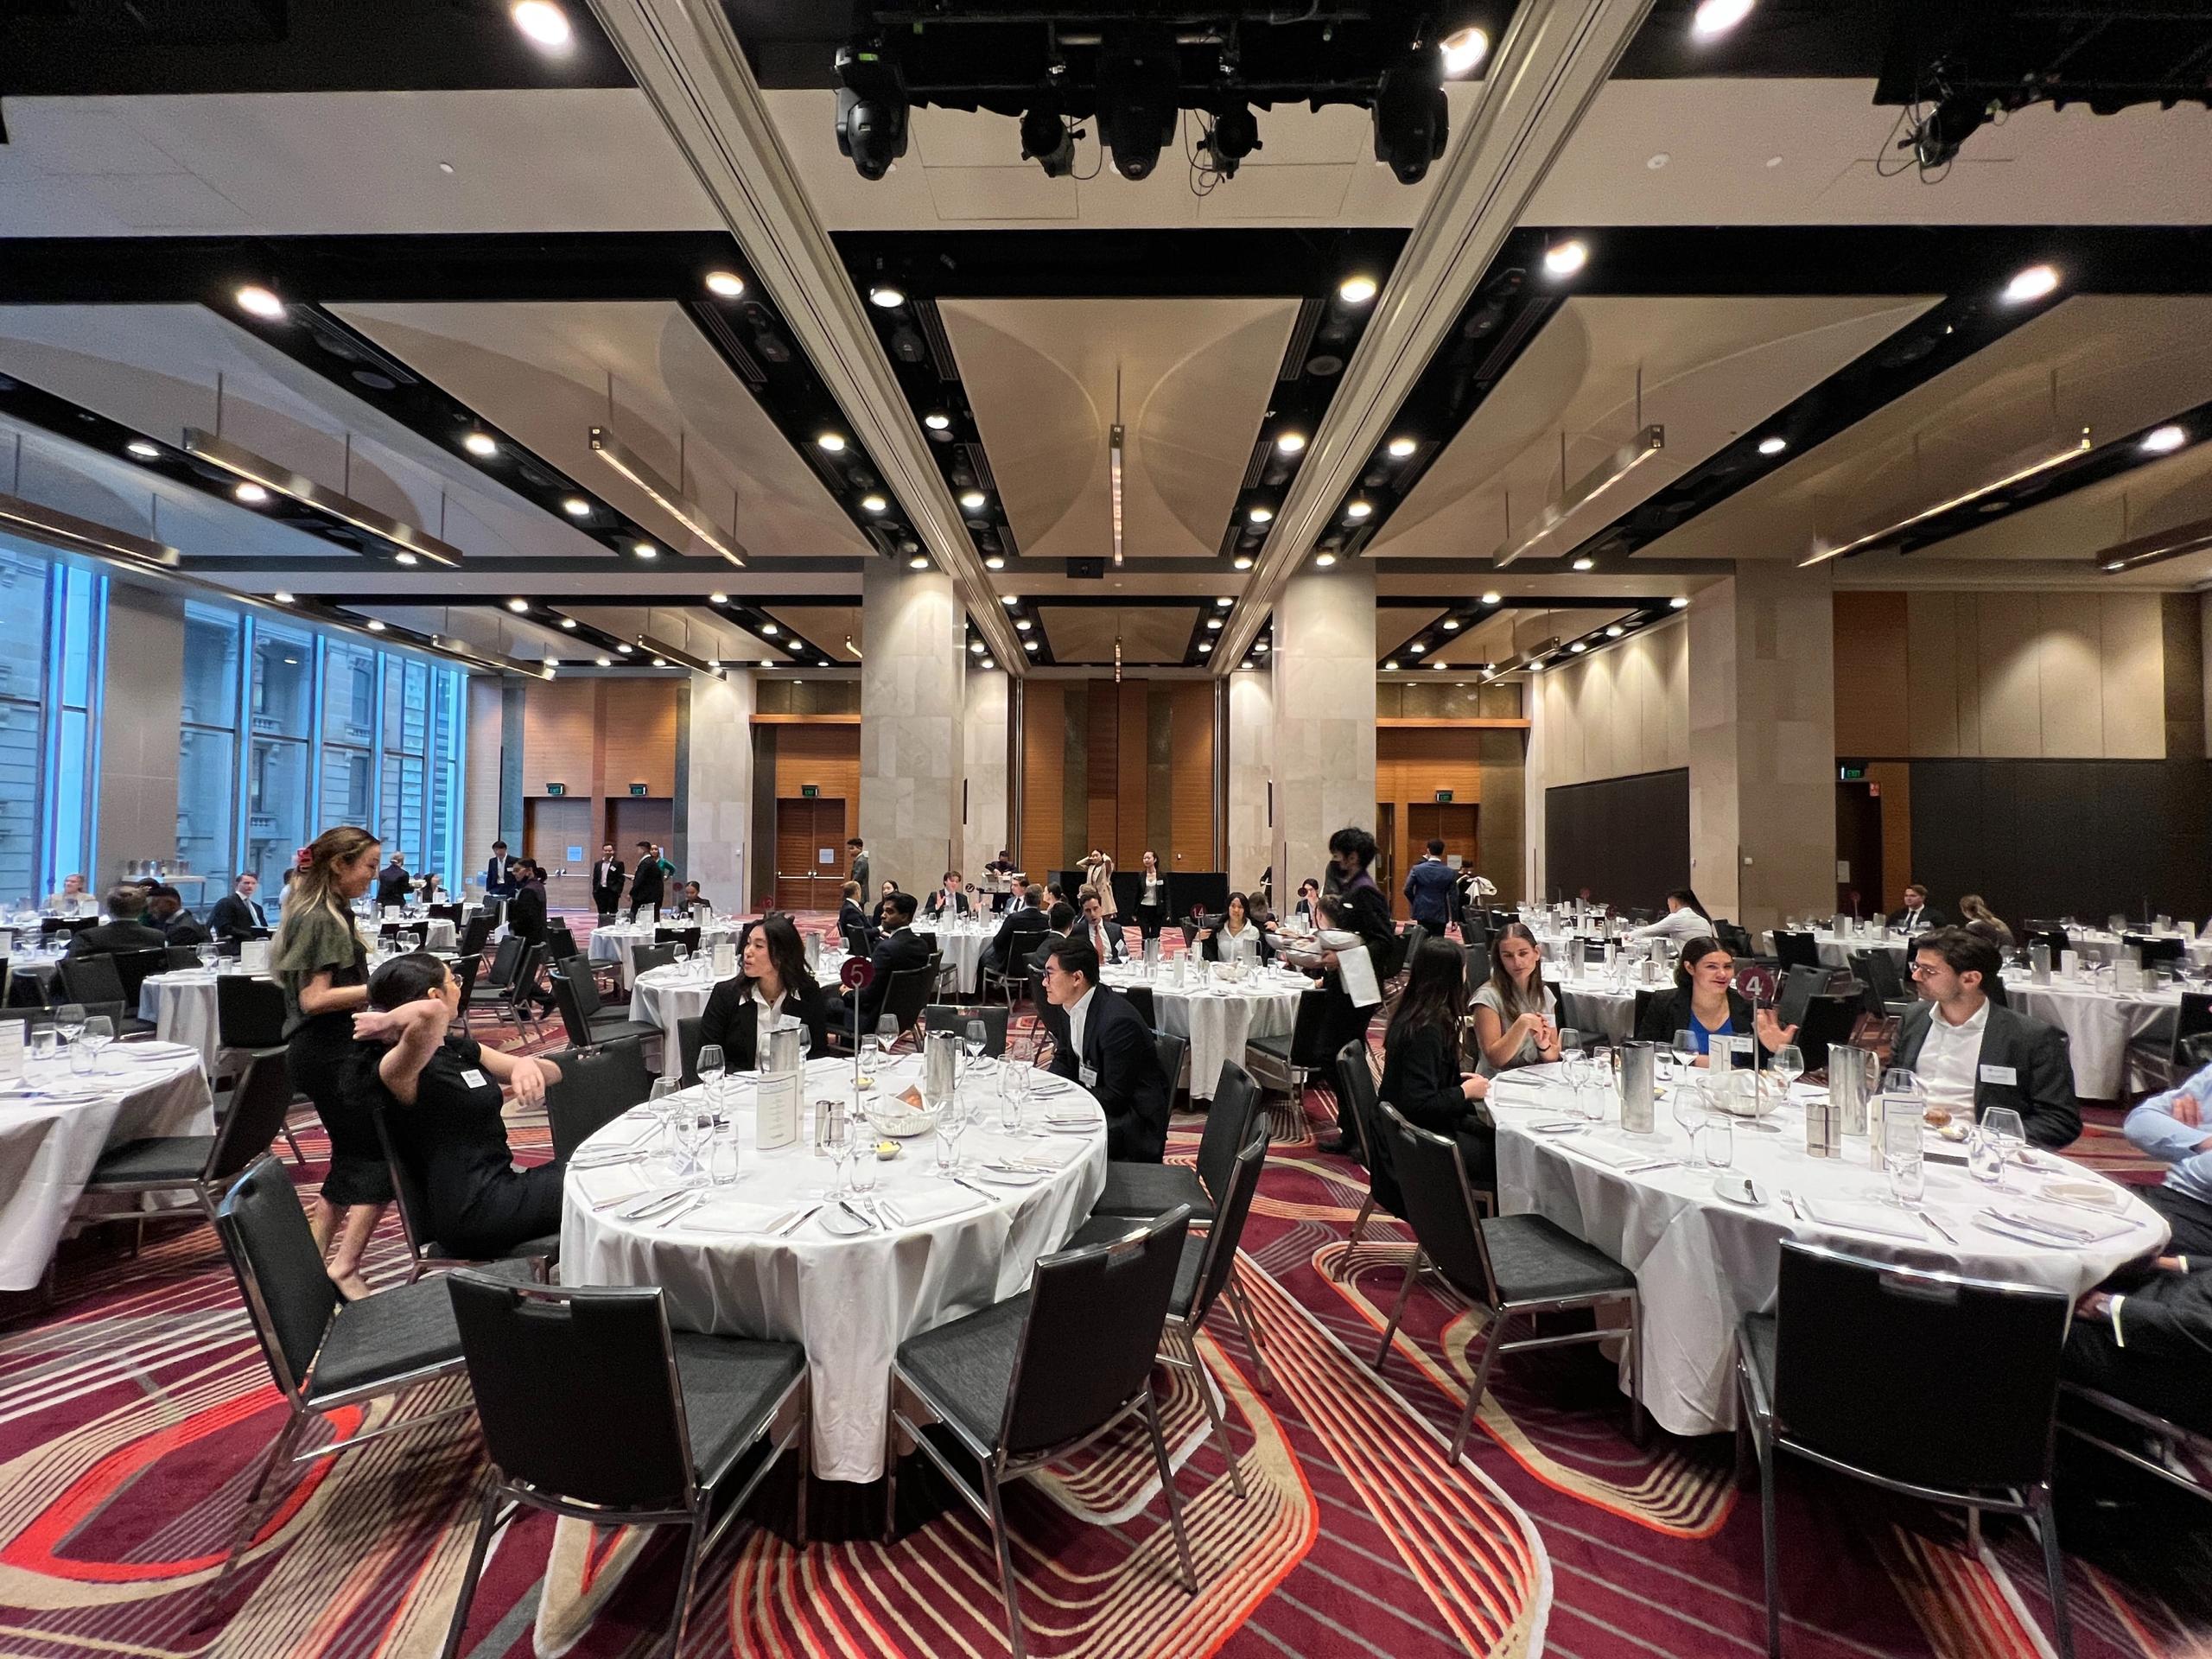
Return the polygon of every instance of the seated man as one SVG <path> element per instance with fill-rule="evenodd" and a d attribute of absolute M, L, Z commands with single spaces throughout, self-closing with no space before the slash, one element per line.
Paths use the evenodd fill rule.
<path fill-rule="evenodd" d="M 111 920 L 73 933 L 65 955 L 68 957 L 166 947 L 168 941 L 164 934 L 142 919 L 147 905 L 146 889 L 136 884 L 124 884 L 111 889 L 105 899 L 105 910 Z"/>
<path fill-rule="evenodd" d="M 871 952 L 881 935 L 861 906 L 862 890 L 859 882 L 849 880 L 842 883 L 838 926 L 840 936 L 851 940 L 851 930 L 858 928 L 863 949 L 852 953 L 858 955 Z"/>
<path fill-rule="evenodd" d="M 1125 961 L 1127 954 L 1122 926 L 1118 918 L 1108 918 L 1103 913 L 1103 900 L 1096 887 L 1087 886 L 1080 889 L 1077 901 L 1080 912 L 1079 937 L 1090 946 L 1103 964 Z"/>
<path fill-rule="evenodd" d="M 981 958 L 982 969 L 995 975 L 1005 973 L 1011 957 L 1010 952 L 1018 936 L 1026 935 L 1041 938 L 1048 925 L 1042 908 L 1043 889 L 1033 883 L 1024 889 L 1017 906 L 1006 915 L 990 944 L 986 946 Z"/>
<path fill-rule="evenodd" d="M 2082 1298 L 2069 1331 L 2061 1369 L 2064 1380 L 2111 1396 L 2200 1433 L 2212 1433 L 2212 1389 L 2205 1384 L 2212 1371 L 2212 1262 L 2166 1255 L 2124 1285 L 2120 1280 Z"/>
<path fill-rule="evenodd" d="M 2031 1143 L 2056 1150 L 2071 1144 L 2082 1132 L 2065 1035 L 2056 1028 L 1991 1001 L 1983 988 L 1999 976 L 1999 958 L 1994 947 L 1963 929 L 1936 928 L 1916 940 L 1911 972 L 1921 1001 L 1904 1015 L 1892 1063 L 1918 1073 L 1931 1103 L 1964 1111 L 1970 1107 L 1977 1122 L 1993 1107 L 2018 1110 Z"/>
<path fill-rule="evenodd" d="M 944 874 L 940 888 L 931 893 L 924 906 L 924 914 L 933 920 L 950 912 L 963 916 L 969 914 L 970 908 L 969 896 L 964 889 L 961 872 L 949 869 Z"/>
<path fill-rule="evenodd" d="M 2166 1218 L 2172 1234 L 2171 1250 L 2196 1263 L 2212 1268 L 2212 1128 L 2207 1126 L 2206 1100 L 2212 1096 L 2212 1066 L 2205 1067 L 2177 1088 L 2139 1103 L 2125 1119 L 2124 1132 L 2138 1150 L 2170 1165 L 2163 1186 L 2131 1189 Z"/>
<path fill-rule="evenodd" d="M 843 992 L 843 1019 L 849 1023 L 856 1002 L 861 1033 L 871 1033 L 883 1014 L 892 976 L 895 972 L 926 968 L 930 959 L 930 947 L 912 928 L 917 907 L 913 895 L 900 892 L 887 895 L 881 906 L 887 931 L 870 955 L 873 976 L 867 985 Z"/>
<path fill-rule="evenodd" d="M 1169 1117 L 1169 1087 L 1160 1065 L 1153 1033 L 1125 996 L 1098 986 L 1100 963 L 1095 950 L 1078 939 L 1063 943 L 1049 955 L 1041 986 L 1052 1011 L 1046 1023 L 1054 1042 L 1053 1074 L 1077 1081 L 1097 1098 L 1107 1119 L 1109 1159 L 1158 1163 L 1163 1160 Z"/>
<path fill-rule="evenodd" d="M 1916 882 L 1909 884 L 1903 889 L 1901 906 L 1886 918 L 1889 929 L 1911 935 L 1946 925 L 1948 918 L 1942 911 L 1929 905 L 1926 887 Z"/>
<path fill-rule="evenodd" d="M 270 931 L 264 907 L 256 899 L 259 880 L 253 872 L 245 872 L 238 876 L 232 892 L 217 902 L 207 924 L 218 938 L 263 937 Z"/>
<path fill-rule="evenodd" d="M 147 918 L 149 924 L 162 931 L 168 944 L 194 947 L 213 942 L 213 935 L 182 904 L 181 896 L 175 887 L 159 884 L 147 891 Z"/>
<path fill-rule="evenodd" d="M 1029 976 L 1033 982 L 1041 982 L 1046 962 L 1052 951 L 1070 937 L 1075 927 L 1076 917 L 1073 908 L 1063 900 L 1051 906 L 1046 917 L 1047 931 L 1030 955 Z"/>

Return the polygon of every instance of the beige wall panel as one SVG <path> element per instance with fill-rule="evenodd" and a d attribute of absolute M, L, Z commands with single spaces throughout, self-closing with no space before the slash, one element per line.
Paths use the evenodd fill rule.
<path fill-rule="evenodd" d="M 1836 741 L 1839 754 L 1872 756 L 1909 753 L 1908 608 L 1905 594 L 1892 592 L 1845 593 L 1834 595 Z"/>
<path fill-rule="evenodd" d="M 1532 705 L 1546 725 L 1542 786 L 1552 787 L 1682 766 L 1688 765 L 1688 630 L 1675 620 L 1540 677 Z"/>
<path fill-rule="evenodd" d="M 1960 594 L 1954 599 L 1956 629 L 1952 652 L 1957 746 L 1951 753 L 1964 755 L 1985 754 L 1982 723 L 1985 698 L 1979 666 L 1984 635 L 1980 612 L 1970 595 Z"/>
<path fill-rule="evenodd" d="M 2102 709 L 2100 603 L 2094 596 L 2047 592 L 2037 596 L 2041 627 L 2036 643 L 2042 721 L 2040 753 L 2046 758 L 2095 756 L 2105 753 Z"/>
<path fill-rule="evenodd" d="M 1963 654 L 1959 632 L 1960 596 L 1941 592 L 1916 592 L 1904 595 L 1904 646 L 1900 667 L 1909 714 L 1895 748 L 1852 747 L 1842 742 L 1847 685 L 1839 677 L 1839 746 L 1841 752 L 1879 755 L 1948 757 L 1965 753 L 1968 740 L 1962 731 L 1957 690 L 1961 663 L 1972 661 Z M 1850 596 L 1838 594 L 1839 607 Z"/>
<path fill-rule="evenodd" d="M 1980 634 L 1980 753 L 1990 758 L 2039 758 L 2043 753 L 2041 676 L 2038 644 L 2042 607 L 2036 594 L 1982 594 L 1973 601 Z"/>
<path fill-rule="evenodd" d="M 2153 594 L 2113 594 L 2101 596 L 2100 677 L 2102 699 L 2103 757 L 2115 759 L 2159 759 L 2166 753 L 2164 709 L 2164 652 L 2160 595 Z"/>

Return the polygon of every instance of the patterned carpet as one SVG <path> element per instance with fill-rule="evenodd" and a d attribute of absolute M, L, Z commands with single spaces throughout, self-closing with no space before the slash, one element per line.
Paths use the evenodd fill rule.
<path fill-rule="evenodd" d="M 1057 1656 L 1664 1656 L 1756 1654 L 1764 1646 L 1757 1493 L 1736 1485 L 1728 1442 L 1632 1441 L 1610 1367 L 1586 1346 L 1515 1357 L 1502 1370 L 1465 1460 L 1448 1465 L 1445 1443 L 1480 1353 L 1480 1313 L 1424 1286 L 1382 1371 L 1369 1364 L 1411 1246 L 1395 1225 L 1345 1243 L 1364 1185 L 1358 1167 L 1314 1150 L 1330 1103 L 1317 1091 L 1309 1120 L 1273 1100 L 1274 1141 L 1242 1261 L 1275 1386 L 1262 1393 L 1252 1357 L 1224 1323 L 1202 1351 L 1224 1395 L 1249 1499 L 1236 1499 L 1189 1382 L 1160 1373 L 1202 1592 L 1180 1590 L 1151 1459 L 1139 1443 L 1106 1444 L 1011 1497 L 1032 1653 Z M 16 1298 L 0 1330 L 0 1659 L 223 1655 L 259 1659 L 410 1659 L 438 1652 L 466 1556 L 480 1460 L 466 1418 L 316 1465 L 257 1541 L 218 1622 L 195 1629 L 196 1602 L 240 1504 L 246 1472 L 283 1417 L 210 1229 L 178 1223 L 156 1230 L 135 1259 L 111 1236 L 81 1239 L 66 1253 L 53 1306 Z M 790 1547 L 791 1483 L 775 1481 L 705 1565 L 684 1655 L 988 1655 L 1005 1650 L 996 1573 L 982 1528 L 910 1465 L 896 1542 L 880 1541 L 881 1488 L 814 1488 L 810 1548 Z M 1803 1656 L 2044 1655 L 2048 1612 L 2037 1548 L 2018 1525 L 1993 1524 L 1977 1559 L 1950 1516 L 1787 1464 L 1782 1481 L 1786 1651 Z M 2212 1624 L 2212 1507 L 2120 1483 L 2104 1465 L 2068 1462 L 2061 1475 L 2077 1651 L 2086 1659 L 2178 1654 Z M 589 1534 L 531 1516 L 499 1539 L 461 1648 L 474 1659 L 652 1653 L 671 1611 L 678 1553 L 653 1533 Z M 516 1114 L 512 1136 L 525 1157 L 544 1156 L 543 1120 Z M 372 1279 L 397 1276 L 400 1247 L 388 1224 L 372 1257 Z M 1202 1118 L 1179 1116 L 1169 1157 L 1192 1158 Z M 304 1131 L 303 1192 L 319 1175 L 320 1131 Z"/>

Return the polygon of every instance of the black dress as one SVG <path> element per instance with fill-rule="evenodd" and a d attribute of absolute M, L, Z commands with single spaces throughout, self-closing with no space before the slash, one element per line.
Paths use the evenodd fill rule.
<path fill-rule="evenodd" d="M 349 1090 L 353 1010 L 349 1008 L 308 1015 L 299 1008 L 298 993 L 318 973 L 326 973 L 335 988 L 366 984 L 366 951 L 350 924 L 322 912 L 304 915 L 283 933 L 272 955 L 272 969 L 285 992 L 288 1005 L 287 1063 L 292 1084 L 312 1101 L 329 1137 L 330 1159 L 321 1196 L 332 1205 L 345 1207 L 387 1204 L 393 1197 L 390 1172 L 372 1120 Z"/>
<path fill-rule="evenodd" d="M 564 1171 L 558 1163 L 515 1170 L 501 1112 L 502 1089 L 481 1070 L 481 1046 L 472 1039 L 451 1035 L 429 1059 L 418 1078 L 414 1103 L 402 1103 L 391 1094 L 378 1067 L 391 1046 L 374 1043 L 354 1044 L 353 1092 L 365 1116 L 372 1101 L 382 1108 L 398 1155 L 423 1184 L 430 1232 L 442 1249 L 465 1257 L 492 1258 L 523 1243 L 559 1231 Z"/>

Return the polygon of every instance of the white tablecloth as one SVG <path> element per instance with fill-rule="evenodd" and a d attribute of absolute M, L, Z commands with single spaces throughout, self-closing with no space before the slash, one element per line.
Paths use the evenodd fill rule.
<path fill-rule="evenodd" d="M 618 979 L 626 988 L 631 985 L 634 976 L 633 955 L 638 949 L 654 944 L 656 930 L 652 924 L 625 923 L 594 927 L 586 949 L 589 962 L 610 962 L 616 964 Z M 714 919 L 701 925 L 699 944 L 702 950 L 710 951 L 716 942 L 737 940 L 740 924 Z"/>
<path fill-rule="evenodd" d="M 1906 962 L 1907 942 L 1903 936 L 1886 932 L 1878 936 L 1840 936 L 1827 929 L 1819 929 L 1814 934 L 1819 960 L 1823 966 L 1847 970 L 1853 953 L 1876 949 L 1885 950 L 1897 962 L 1902 974 Z M 1773 931 L 1761 935 L 1761 945 L 1769 955 L 1777 953 Z"/>
<path fill-rule="evenodd" d="M 1632 1039 L 1636 991 L 1642 989 L 1661 991 L 1671 986 L 1671 977 L 1658 978 L 1647 986 L 1632 979 L 1618 989 L 1611 979 L 1583 976 L 1568 978 L 1557 985 L 1562 1001 L 1562 1025 L 1582 1034 L 1586 1039 L 1600 1036 L 1609 1042 L 1618 1043 Z"/>
<path fill-rule="evenodd" d="M 939 923 L 918 919 L 913 924 L 914 931 L 927 937 L 941 950 L 944 966 L 955 973 L 957 990 L 961 995 L 975 995 L 979 989 L 981 955 L 996 933 L 995 921 L 983 926 L 972 921 L 957 922 L 949 928 L 942 928 Z"/>
<path fill-rule="evenodd" d="M 721 982 L 685 964 L 647 970 L 632 982 L 631 1017 L 633 1020 L 658 1025 L 665 1035 L 663 1046 L 664 1075 L 671 1078 L 682 1076 L 682 1059 L 678 1040 L 678 1022 L 683 1019 L 701 1017 L 715 988 Z M 835 995 L 839 984 L 837 972 L 841 958 L 830 961 L 817 975 L 817 981 Z"/>
<path fill-rule="evenodd" d="M 424 948 L 434 952 L 450 953 L 457 950 L 458 934 L 454 925 L 446 918 L 416 916 L 399 918 L 391 924 L 379 917 L 365 925 L 365 931 L 372 939 L 379 936 L 384 926 L 394 925 L 410 931 L 421 931 L 425 933 Z"/>
<path fill-rule="evenodd" d="M 189 1046 L 197 1051 L 209 1076 L 218 1075 L 218 1016 L 215 973 L 196 969 L 149 976 L 142 983 L 137 1017 L 155 1022 L 158 1039 Z"/>
<path fill-rule="evenodd" d="M 2056 975 L 2048 985 L 2035 985 L 2027 975 L 2005 976 L 2005 995 L 2010 1007 L 2067 1032 L 2076 1096 L 2099 1101 L 2124 1100 L 2133 1090 L 2165 1086 L 2169 1051 L 2181 995 L 2176 988 L 2123 993 L 2084 982 L 2069 982 Z"/>
<path fill-rule="evenodd" d="M 107 1146 L 142 1137 L 213 1133 L 212 1096 L 196 1052 L 176 1048 L 148 1052 L 143 1045 L 129 1043 L 107 1049 L 104 1066 L 86 1077 L 72 1074 L 66 1061 L 32 1067 L 29 1084 L 0 1084 L 0 1290 L 35 1288 L 65 1231 L 96 1160 Z M 99 1090 L 88 1100 L 30 1092 L 34 1089 Z"/>
<path fill-rule="evenodd" d="M 660 1285 L 671 1325 L 678 1329 L 801 1341 L 808 1350 L 815 1472 L 824 1479 L 869 1482 L 882 1473 L 891 1358 L 899 1342 L 1020 1291 L 1039 1257 L 1061 1246 L 1103 1190 L 1106 1165 L 1105 1123 L 1091 1095 L 1071 1084 L 1031 1103 L 1028 1121 L 1087 1108 L 1093 1127 L 1077 1136 L 1013 1140 L 996 1132 L 997 1098 L 986 1098 L 958 1147 L 968 1164 L 1003 1158 L 1066 1162 L 1035 1185 L 975 1193 L 934 1175 L 935 1135 L 903 1140 L 899 1159 L 876 1164 L 876 1196 L 906 1207 L 971 1199 L 962 1211 L 887 1232 L 833 1236 L 818 1214 L 786 1238 L 693 1227 L 762 1225 L 826 1186 L 832 1166 L 798 1145 L 761 1154 L 753 1148 L 751 1090 L 740 1087 L 733 1113 L 741 1128 L 741 1174 L 736 1185 L 665 1228 L 618 1219 L 619 1203 L 590 1208 L 630 1185 L 645 1191 L 666 1184 L 666 1166 L 654 1160 L 596 1171 L 569 1170 L 562 1240 L 564 1282 Z M 836 1091 L 850 1099 L 852 1063 L 842 1058 L 810 1064 L 802 1090 L 803 1113 L 810 1119 L 810 1102 Z M 632 1141 L 647 1125 L 636 1115 L 617 1121 L 587 1144 L 594 1151 Z M 884 1067 L 880 1084 L 890 1094 L 918 1080 L 918 1058 Z"/>
<path fill-rule="evenodd" d="M 1293 1029 L 1300 995 L 1313 982 L 1300 975 L 1264 973 L 1236 982 L 1177 984 L 1171 972 L 1147 979 L 1141 964 L 1105 968 L 1102 983 L 1120 989 L 1148 986 L 1153 994 L 1156 1028 L 1187 1039 L 1189 1087 L 1193 1100 L 1211 1100 L 1225 1062 L 1243 1063 L 1246 1044 L 1254 1038 L 1289 1036 Z"/>
<path fill-rule="evenodd" d="M 1817 1160 L 1805 1154 L 1802 1107 L 1792 1103 L 1775 1114 L 1776 1134 L 1736 1128 L 1732 1169 L 1754 1177 L 1769 1202 L 1755 1208 L 1716 1195 L 1713 1172 L 1688 1167 L 1688 1140 L 1661 1099 L 1654 1135 L 1631 1136 L 1620 1128 L 1618 1103 L 1609 1101 L 1606 1122 L 1564 1138 L 1535 1135 L 1529 1125 L 1568 1116 L 1568 1093 L 1555 1084 L 1556 1066 L 1516 1071 L 1516 1083 L 1544 1082 L 1544 1088 L 1516 1086 L 1494 1093 L 1502 1211 L 1541 1213 L 1636 1272 L 1644 1310 L 1644 1402 L 1669 1431 L 1687 1435 L 1728 1430 L 1735 1422 L 1734 1351 L 1739 1315 L 1773 1307 L 1783 1237 L 1823 1243 L 1856 1255 L 2083 1294 L 2120 1266 L 2163 1245 L 2168 1229 L 2153 1211 L 2130 1196 L 2123 1213 L 2134 1224 L 2119 1237 L 2081 1249 L 2037 1247 L 1982 1229 L 1972 1217 L 1994 1198 L 2075 1224 L 2096 1220 L 2088 1211 L 2034 1202 L 2031 1192 L 2047 1179 L 2101 1179 L 2043 1154 L 2047 1175 L 2006 1170 L 2008 1192 L 1997 1195 L 1973 1180 L 1961 1166 L 1928 1163 L 1926 1205 L 1961 1241 L 1955 1246 L 1930 1232 L 1925 1243 L 1872 1232 L 1828 1228 L 1795 1217 L 1780 1196 L 1785 1188 L 1801 1198 L 1887 1198 L 1886 1178 L 1871 1167 L 1865 1138 L 1845 1138 L 1840 1158 Z M 1643 1149 L 1684 1161 L 1674 1167 L 1630 1176 L 1578 1154 L 1582 1147 Z"/>

